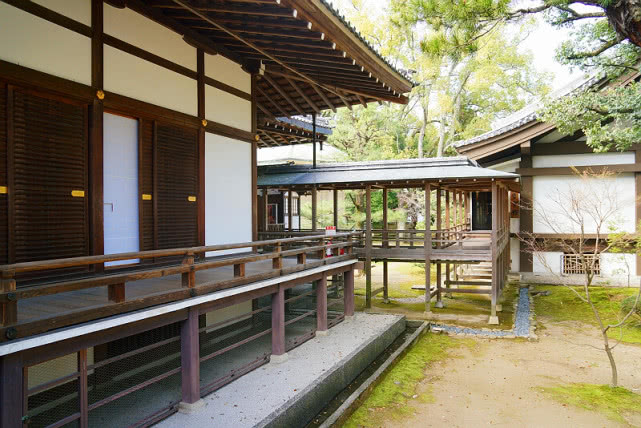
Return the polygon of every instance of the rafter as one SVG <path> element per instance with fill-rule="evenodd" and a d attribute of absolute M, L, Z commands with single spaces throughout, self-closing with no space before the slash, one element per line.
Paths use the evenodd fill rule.
<path fill-rule="evenodd" d="M 302 109 L 282 88 L 272 77 L 270 77 L 268 73 L 263 74 L 263 78 L 269 82 L 280 94 L 299 114 L 303 115 L 304 113 Z"/>
<path fill-rule="evenodd" d="M 261 85 L 255 85 L 257 90 L 271 103 L 276 107 L 276 109 L 280 111 L 283 116 L 289 116 L 289 114 L 283 110 L 281 106 L 270 97 L 260 86 Z"/>
<path fill-rule="evenodd" d="M 307 96 L 303 90 L 296 84 L 296 82 L 289 77 L 288 76 L 284 76 L 284 77 L 287 81 L 298 93 L 305 101 L 316 113 L 320 113 L 320 108 L 315 104 L 311 98 Z"/>

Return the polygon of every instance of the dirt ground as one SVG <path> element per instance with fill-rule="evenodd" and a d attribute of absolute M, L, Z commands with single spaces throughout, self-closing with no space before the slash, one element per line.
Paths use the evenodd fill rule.
<path fill-rule="evenodd" d="M 570 322 L 554 323 L 542 321 L 546 328 L 538 331 L 539 341 L 473 339 L 477 342 L 474 348 L 462 346 L 453 351 L 455 357 L 434 364 L 426 370 L 426 376 L 417 389 L 418 396 L 428 393 L 434 398 L 428 403 L 419 399 L 410 400 L 409 404 L 415 412 L 400 420 L 388 420 L 383 425 L 390 427 L 466 427 L 489 426 L 524 427 L 606 427 L 641 426 L 641 412 L 635 415 L 622 415 L 629 425 L 616 422 L 599 413 L 559 403 L 547 397 L 538 388 L 573 383 L 607 384 L 610 378 L 610 370 L 605 353 L 590 346 L 600 346 L 600 339 L 592 327 Z M 614 351 L 618 365 L 620 385 L 641 394 L 641 346 L 620 344 Z"/>

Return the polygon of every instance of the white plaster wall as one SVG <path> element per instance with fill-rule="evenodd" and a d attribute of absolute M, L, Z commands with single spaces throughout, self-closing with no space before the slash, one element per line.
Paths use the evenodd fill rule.
<path fill-rule="evenodd" d="M 510 250 L 511 266 L 510 270 L 513 272 L 520 272 L 520 242 L 518 238 L 510 238 Z"/>
<path fill-rule="evenodd" d="M 562 252 L 535 252 L 533 255 L 533 272 L 538 273 L 550 273 L 558 275 L 562 274 L 561 273 L 561 260 Z"/>
<path fill-rule="evenodd" d="M 205 75 L 219 81 L 234 87 L 245 92 L 250 93 L 251 91 L 251 75 L 243 70 L 240 65 L 220 55 L 213 55 L 205 54 Z"/>
<path fill-rule="evenodd" d="M 636 255 L 631 253 L 603 253 L 601 256 L 601 276 L 608 277 L 619 277 L 636 276 Z"/>
<path fill-rule="evenodd" d="M 206 313 L 206 327 L 214 324 L 221 323 L 232 318 L 239 317 L 244 314 L 247 314 L 252 311 L 252 300 L 241 303 L 220 309 Z M 249 318 L 251 315 L 246 316 L 212 328 L 214 330 L 224 327 L 227 325 Z"/>
<path fill-rule="evenodd" d="M 553 167 L 587 166 L 598 165 L 608 165 L 631 164 L 635 163 L 635 152 L 614 152 L 612 153 L 592 153 L 578 154 L 556 155 L 546 155 L 532 156 L 532 164 L 534 168 Z"/>
<path fill-rule="evenodd" d="M 251 132 L 251 102 L 213 87 L 207 85 L 205 88 L 205 115 L 206 119 L 210 120 Z"/>
<path fill-rule="evenodd" d="M 506 172 L 513 173 L 515 173 L 516 169 L 519 168 L 520 161 L 520 157 L 516 159 L 511 160 L 504 162 L 488 167 L 490 169 Z"/>
<path fill-rule="evenodd" d="M 87 85 L 91 84 L 91 43 L 90 39 L 1 2 L 0 3 L 0 59 Z M 74 1 L 70 10 L 75 10 L 78 2 Z M 56 6 L 60 6 L 60 2 L 56 2 Z"/>
<path fill-rule="evenodd" d="M 32 0 L 32 1 L 58 13 L 89 26 L 91 25 L 91 0 Z"/>
<path fill-rule="evenodd" d="M 76 353 L 70 354 L 29 367 L 28 372 L 28 387 L 32 388 L 73 373 L 77 371 L 77 357 Z M 94 348 L 92 347 L 87 349 L 87 359 L 88 365 L 92 365 L 94 362 Z"/>
<path fill-rule="evenodd" d="M 608 209 L 613 206 L 603 195 L 616 195 L 616 203 L 618 207 L 615 214 L 609 217 L 608 221 L 617 231 L 635 232 L 635 182 L 633 173 L 624 173 L 605 179 L 592 179 L 584 180 L 575 176 L 533 176 L 533 196 L 534 200 L 533 233 L 580 233 L 580 226 L 571 222 L 568 215 L 564 213 L 564 208 L 568 207 L 567 201 L 571 190 L 577 195 L 577 199 L 595 204 L 601 204 L 602 209 Z M 596 233 L 596 223 L 586 216 L 585 225 L 586 233 Z M 602 233 L 608 233 L 608 226 L 601 228 Z M 550 222 L 544 220 L 545 217 L 552 218 Z"/>
<path fill-rule="evenodd" d="M 106 91 L 115 93 L 195 116 L 197 112 L 197 81 L 111 47 L 104 46 L 104 86 Z"/>
<path fill-rule="evenodd" d="M 104 32 L 108 34 L 145 50 L 196 71 L 196 49 L 184 42 L 180 35 L 127 8 L 120 9 L 104 4 Z"/>
<path fill-rule="evenodd" d="M 205 241 L 207 245 L 247 242 L 251 241 L 252 231 L 251 144 L 212 134 L 206 132 L 205 143 Z M 231 252 L 248 251 L 245 249 L 239 249 Z M 224 252 L 217 252 L 209 255 L 219 255 Z"/>
<path fill-rule="evenodd" d="M 520 231 L 520 218 L 510 218 L 510 233 L 519 233 Z"/>

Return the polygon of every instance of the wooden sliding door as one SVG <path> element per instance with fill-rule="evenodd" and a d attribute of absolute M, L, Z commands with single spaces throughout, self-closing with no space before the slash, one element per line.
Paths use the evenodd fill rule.
<path fill-rule="evenodd" d="M 89 255 L 88 174 L 88 106 L 68 100 L 7 86 L 5 95 L 6 105 L 6 133 L 8 164 L 7 184 L 9 189 L 8 212 L 8 259 L 10 263 Z"/>

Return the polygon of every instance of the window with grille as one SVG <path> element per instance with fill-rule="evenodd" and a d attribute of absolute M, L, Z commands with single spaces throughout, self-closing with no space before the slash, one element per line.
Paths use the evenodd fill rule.
<path fill-rule="evenodd" d="M 583 254 L 584 259 L 583 261 L 581 255 L 577 254 L 564 254 L 562 257 L 562 274 L 566 275 L 579 274 L 586 274 L 586 267 L 592 267 L 595 275 L 600 275 L 600 255 L 590 254 Z"/>

